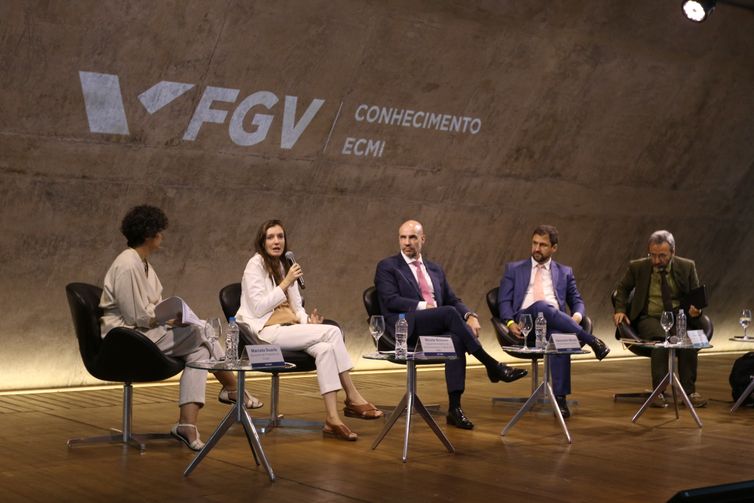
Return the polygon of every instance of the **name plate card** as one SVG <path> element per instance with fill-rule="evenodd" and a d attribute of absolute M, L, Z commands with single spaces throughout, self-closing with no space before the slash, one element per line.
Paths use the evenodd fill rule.
<path fill-rule="evenodd" d="M 426 357 L 435 356 L 455 356 L 456 352 L 451 338 L 447 337 L 425 336 L 419 336 L 419 342 L 421 349 L 421 354 Z"/>
<path fill-rule="evenodd" d="M 581 351 L 581 346 L 577 337 L 576 334 L 551 333 L 551 339 L 554 344 L 556 349 L 560 351 Z"/>
<path fill-rule="evenodd" d="M 280 347 L 275 345 L 247 345 L 245 348 L 252 368 L 283 367 L 285 364 Z"/>
<path fill-rule="evenodd" d="M 709 345 L 709 342 L 703 330 L 688 330 L 687 334 L 691 342 L 694 347 L 703 347 Z"/>

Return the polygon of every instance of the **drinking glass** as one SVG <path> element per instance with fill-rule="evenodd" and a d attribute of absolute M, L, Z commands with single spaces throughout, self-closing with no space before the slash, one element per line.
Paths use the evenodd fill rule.
<path fill-rule="evenodd" d="M 672 327 L 674 323 L 674 316 L 672 311 L 663 311 L 661 316 L 660 323 L 662 327 L 665 332 L 665 342 L 669 344 L 669 332 Z"/>
<path fill-rule="evenodd" d="M 376 347 L 379 349 L 379 341 L 380 337 L 384 334 L 385 330 L 385 321 L 383 315 L 374 315 L 370 317 L 369 325 L 369 329 L 370 333 L 374 339 Z"/>
<path fill-rule="evenodd" d="M 221 338 L 222 334 L 222 326 L 220 318 L 212 318 L 208 320 L 207 325 L 208 329 L 206 333 L 210 344 L 212 355 L 211 355 L 213 359 L 217 359 L 215 355 L 215 348 L 219 339 Z"/>
<path fill-rule="evenodd" d="M 744 333 L 743 338 L 748 340 L 747 331 L 748 327 L 751 322 L 751 310 L 747 309 L 743 309 L 740 315 L 739 322 L 743 329 Z"/>
<path fill-rule="evenodd" d="M 533 326 L 531 314 L 520 314 L 518 324 L 524 337 L 524 341 L 523 350 L 528 350 L 527 342 L 527 338 Z"/>

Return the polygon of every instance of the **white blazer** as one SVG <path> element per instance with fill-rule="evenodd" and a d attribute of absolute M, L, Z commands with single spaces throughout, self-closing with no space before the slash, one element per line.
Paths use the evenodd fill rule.
<path fill-rule="evenodd" d="M 272 314 L 275 308 L 287 300 L 301 324 L 307 324 L 307 315 L 302 305 L 302 299 L 296 282 L 287 289 L 287 293 L 274 283 L 273 279 L 265 269 L 263 257 L 257 253 L 248 262 L 243 275 L 239 310 L 236 314 L 236 322 L 243 325 L 250 331 L 252 336 L 259 339 L 258 333 L 264 328 L 265 324 Z"/>

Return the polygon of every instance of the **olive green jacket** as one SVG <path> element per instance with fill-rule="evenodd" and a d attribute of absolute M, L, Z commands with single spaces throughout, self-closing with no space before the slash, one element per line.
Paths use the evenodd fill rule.
<path fill-rule="evenodd" d="M 632 325 L 647 306 L 652 268 L 651 259 L 647 257 L 631 261 L 623 278 L 616 287 L 615 304 L 615 312 L 622 312 L 627 314 Z M 692 290 L 699 287 L 700 283 L 694 261 L 674 255 L 672 259 L 671 274 L 682 298 Z M 630 312 L 626 312 L 626 307 L 630 302 Z M 633 292 L 633 299 L 630 297 Z"/>

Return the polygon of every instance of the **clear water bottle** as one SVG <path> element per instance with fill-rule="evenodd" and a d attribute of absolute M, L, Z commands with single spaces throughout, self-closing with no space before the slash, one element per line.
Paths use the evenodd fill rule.
<path fill-rule="evenodd" d="M 239 330 L 234 317 L 230 317 L 226 334 L 226 363 L 230 365 L 237 365 L 239 356 L 238 354 L 239 334 Z"/>
<path fill-rule="evenodd" d="M 535 326 L 536 348 L 541 349 L 546 348 L 547 340 L 547 323 L 542 312 L 539 312 L 535 321 Z"/>
<path fill-rule="evenodd" d="M 395 355 L 396 359 L 406 359 L 407 355 L 408 322 L 405 318 L 405 314 L 401 313 L 395 327 Z"/>
<path fill-rule="evenodd" d="M 683 309 L 680 309 L 677 316 L 676 325 L 676 335 L 679 343 L 684 344 L 690 343 L 687 333 L 687 321 L 686 316 Z"/>

